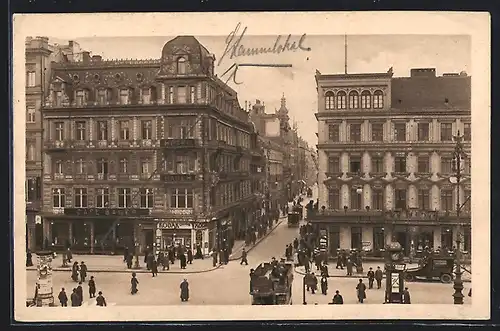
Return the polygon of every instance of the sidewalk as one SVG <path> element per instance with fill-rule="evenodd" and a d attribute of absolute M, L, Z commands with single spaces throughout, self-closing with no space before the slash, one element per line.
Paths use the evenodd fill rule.
<path fill-rule="evenodd" d="M 85 255 L 73 254 L 72 263 L 69 263 L 67 267 L 62 267 L 62 254 L 58 254 L 56 258 L 52 261 L 52 271 L 71 271 L 71 265 L 76 261 L 80 263 L 84 261 L 87 266 L 89 273 L 103 272 L 128 273 L 134 272 L 139 273 L 151 273 L 146 269 L 144 261 L 144 256 L 139 256 L 140 269 L 127 269 L 126 265 L 121 255 Z M 158 273 L 182 274 L 191 274 L 209 272 L 219 268 L 223 265 L 218 264 L 213 268 L 213 258 L 209 256 L 202 259 L 195 259 L 192 264 L 188 264 L 186 269 L 181 269 L 179 260 L 170 265 L 170 270 L 163 271 L 160 265 L 158 269 Z M 255 245 L 245 246 L 244 241 L 236 242 L 230 257 L 230 261 L 241 259 L 241 253 L 244 246 L 248 253 L 261 242 L 278 227 L 285 218 L 281 218 L 273 228 L 264 236 L 257 240 Z M 33 259 L 35 266 L 25 268 L 28 271 L 36 271 L 36 254 L 34 254 Z"/>
<path fill-rule="evenodd" d="M 363 274 L 357 274 L 355 268 L 353 268 L 353 276 L 346 276 L 347 271 L 344 266 L 344 270 L 339 269 L 335 269 L 336 263 L 329 262 L 328 267 L 328 272 L 330 277 L 353 278 L 367 278 L 366 275 L 370 267 L 375 271 L 379 265 L 382 270 L 384 269 L 384 261 L 376 262 L 369 262 L 363 262 Z M 471 282 L 471 275 L 467 272 L 463 271 L 462 278 L 464 282 Z M 302 275 L 305 275 L 305 270 L 303 266 L 298 266 L 294 268 L 296 272 Z M 316 275 L 320 275 L 320 271 L 316 270 L 315 264 L 311 264 L 311 271 L 315 273 Z M 418 264 L 406 264 L 407 268 L 413 268 L 418 266 Z M 470 271 L 470 266 L 464 266 Z M 385 279 L 385 273 L 384 276 Z"/>

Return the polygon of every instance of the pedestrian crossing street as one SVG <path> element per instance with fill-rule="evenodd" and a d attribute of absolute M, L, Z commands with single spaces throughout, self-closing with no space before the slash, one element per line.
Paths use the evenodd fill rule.
<path fill-rule="evenodd" d="M 97 304 L 96 299 L 94 298 L 88 300 L 83 303 L 82 302 L 82 307 L 98 307 Z M 114 306 L 116 306 L 116 303 L 112 302 L 105 302 L 107 303 L 107 307 Z"/>

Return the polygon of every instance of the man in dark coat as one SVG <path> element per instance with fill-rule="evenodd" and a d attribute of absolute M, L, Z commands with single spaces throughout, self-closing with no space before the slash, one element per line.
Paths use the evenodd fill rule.
<path fill-rule="evenodd" d="M 123 262 L 126 262 L 129 255 L 129 250 L 127 246 L 125 246 L 124 249 Z"/>
<path fill-rule="evenodd" d="M 201 245 L 199 244 L 197 244 L 196 247 L 196 251 L 195 258 L 198 259 L 204 259 L 204 257 L 201 249 Z"/>
<path fill-rule="evenodd" d="M 247 252 L 244 247 L 242 250 L 242 252 L 240 264 L 241 266 L 244 262 L 246 266 L 247 264 L 248 266 L 247 253 Z"/>
<path fill-rule="evenodd" d="M 66 258 L 68 263 L 71 263 L 72 257 L 73 259 L 72 255 L 72 252 L 70 247 L 69 246 L 67 247 Z"/>
<path fill-rule="evenodd" d="M 71 277 L 74 282 L 78 282 L 79 266 L 77 261 L 75 261 L 72 267 L 72 273 Z"/>
<path fill-rule="evenodd" d="M 150 253 L 150 249 L 148 245 L 144 251 L 144 263 L 146 264 L 147 268 L 147 270 L 150 270 L 150 267 L 148 263 L 148 257 Z"/>
<path fill-rule="evenodd" d="M 71 301 L 71 305 L 72 307 L 76 307 L 81 306 L 80 297 L 78 295 L 77 290 L 78 289 L 74 288 L 72 293 L 70 297 Z"/>
<path fill-rule="evenodd" d="M 169 247 L 168 252 L 168 257 L 170 261 L 170 264 L 173 264 L 175 261 L 175 249 L 172 244 L 172 246 Z"/>
<path fill-rule="evenodd" d="M 62 307 L 66 307 L 67 306 L 68 298 L 64 288 L 62 288 L 58 296 L 59 301 Z"/>
<path fill-rule="evenodd" d="M 187 262 L 190 264 L 192 264 L 193 260 L 193 254 L 191 249 L 189 247 L 187 250 Z"/>
<path fill-rule="evenodd" d="M 154 277 L 158 275 L 158 266 L 156 260 L 153 258 L 151 262 L 151 268 L 152 276 Z"/>
<path fill-rule="evenodd" d="M 127 268 L 130 269 L 132 268 L 133 259 L 133 255 L 130 253 L 129 252 L 126 258 Z"/>
<path fill-rule="evenodd" d="M 373 288 L 374 281 L 375 277 L 375 274 L 373 270 L 372 271 L 372 267 L 370 267 L 368 272 L 367 275 L 369 284 L 368 288 L 371 289 Z"/>
<path fill-rule="evenodd" d="M 383 273 L 379 266 L 377 266 L 377 270 L 375 272 L 374 277 L 377 283 L 377 289 L 380 289 L 381 287 L 383 277 Z"/>
<path fill-rule="evenodd" d="M 139 283 L 136 277 L 136 273 L 134 272 L 132 273 L 131 284 L 131 294 L 135 295 L 138 291 L 138 287 L 137 286 Z"/>
<path fill-rule="evenodd" d="M 94 276 L 91 276 L 89 282 L 88 281 L 89 291 L 89 296 L 90 298 L 94 298 L 95 297 L 96 289 L 96 285 L 95 283 Z"/>
<path fill-rule="evenodd" d="M 314 273 L 311 273 L 309 277 L 310 277 L 310 285 L 311 293 L 314 294 L 315 294 L 315 291 L 317 291 L 317 282 L 318 282 L 316 277 Z"/>
<path fill-rule="evenodd" d="M 79 298 L 79 306 L 81 306 L 83 302 L 83 289 L 81 285 L 82 285 L 82 282 L 79 282 L 79 284 L 76 289 L 76 292 Z"/>
<path fill-rule="evenodd" d="M 337 255 L 337 259 L 336 268 L 337 269 L 341 268 L 339 269 L 343 270 L 343 258 L 341 253 L 340 251 Z"/>
<path fill-rule="evenodd" d="M 406 286 L 403 292 L 403 304 L 411 304 L 411 301 L 410 294 L 407 287 Z"/>
<path fill-rule="evenodd" d="M 180 285 L 180 297 L 182 302 L 188 301 L 189 297 L 189 284 L 187 281 L 187 279 L 184 279 L 182 283 Z"/>
<path fill-rule="evenodd" d="M 299 245 L 299 242 L 297 238 L 295 238 L 293 242 L 293 246 L 294 250 L 297 250 Z"/>
<path fill-rule="evenodd" d="M 322 276 L 321 281 L 321 291 L 323 295 L 327 295 L 328 285 L 328 280 L 326 276 Z"/>
<path fill-rule="evenodd" d="M 359 282 L 356 287 L 358 300 L 359 303 L 363 303 L 366 298 L 366 285 L 364 284 L 362 279 L 359 279 Z"/>
<path fill-rule="evenodd" d="M 224 248 L 224 264 L 228 264 L 229 260 L 229 250 L 226 248 Z"/>
<path fill-rule="evenodd" d="M 107 306 L 107 304 L 105 299 L 102 294 L 102 291 L 100 291 L 99 290 L 98 295 L 96 298 L 96 304 L 97 306 L 101 306 L 102 307 Z"/>
<path fill-rule="evenodd" d="M 328 277 L 329 277 L 328 265 L 327 264 L 323 264 L 321 267 L 321 276 Z"/>
<path fill-rule="evenodd" d="M 164 253 L 160 251 L 158 254 L 157 261 L 157 266 L 163 266 L 163 270 L 165 270 L 164 260 L 165 258 Z"/>
<path fill-rule="evenodd" d="M 211 253 L 211 254 L 213 261 L 213 267 L 216 267 L 217 265 L 217 258 L 218 254 L 216 250 L 214 248 Z"/>
<path fill-rule="evenodd" d="M 346 264 L 347 270 L 347 276 L 352 276 L 353 268 L 353 264 L 351 260 L 352 259 L 348 259 Z"/>
<path fill-rule="evenodd" d="M 155 257 L 153 253 L 151 252 L 149 252 L 147 258 L 147 270 L 151 270 L 152 268 L 153 262 L 155 261 Z"/>
<path fill-rule="evenodd" d="M 255 277 L 255 271 L 252 267 L 252 269 L 250 269 L 250 294 L 252 294 L 253 290 L 253 281 Z"/>
<path fill-rule="evenodd" d="M 33 265 L 32 258 L 32 254 L 30 250 L 28 248 L 26 255 L 26 267 L 34 266 Z"/>
<path fill-rule="evenodd" d="M 180 254 L 182 255 L 179 255 L 180 264 L 180 268 L 182 269 L 186 269 L 187 264 L 186 263 L 186 256 L 184 254 Z"/>
<path fill-rule="evenodd" d="M 80 265 L 80 274 L 81 282 L 85 282 L 85 281 L 87 274 L 87 269 L 88 271 L 87 267 L 83 261 L 82 261 Z"/>
<path fill-rule="evenodd" d="M 336 290 L 336 293 L 333 298 L 332 303 L 333 304 L 343 304 L 344 302 L 343 303 L 343 298 L 341 294 L 340 295 L 339 290 Z"/>

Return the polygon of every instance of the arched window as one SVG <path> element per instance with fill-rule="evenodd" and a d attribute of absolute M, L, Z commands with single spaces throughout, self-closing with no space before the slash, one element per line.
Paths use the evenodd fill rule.
<path fill-rule="evenodd" d="M 359 94 L 355 91 L 351 91 L 349 94 L 349 108 L 352 109 L 358 109 L 359 107 Z"/>
<path fill-rule="evenodd" d="M 361 108 L 363 109 L 367 109 L 371 108 L 371 95 L 369 91 L 363 91 L 361 94 Z"/>
<path fill-rule="evenodd" d="M 330 91 L 329 91 L 325 93 L 325 107 L 327 110 L 331 110 L 334 109 L 335 105 L 334 104 L 334 93 Z"/>
<path fill-rule="evenodd" d="M 185 74 L 186 72 L 186 59 L 184 57 L 180 57 L 177 61 L 177 73 L 180 74 Z"/>
<path fill-rule="evenodd" d="M 382 109 L 383 107 L 383 92 L 379 90 L 376 90 L 373 96 L 373 108 L 378 109 Z"/>
<path fill-rule="evenodd" d="M 347 107 L 347 96 L 346 92 L 342 91 L 341 91 L 337 93 L 337 109 L 346 109 Z"/>

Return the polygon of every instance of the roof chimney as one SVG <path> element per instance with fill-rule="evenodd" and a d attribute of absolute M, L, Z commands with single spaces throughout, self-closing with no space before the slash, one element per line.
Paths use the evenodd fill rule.
<path fill-rule="evenodd" d="M 84 51 L 83 50 L 82 55 L 83 62 L 87 63 L 91 61 L 90 52 L 86 51 Z"/>
<path fill-rule="evenodd" d="M 434 68 L 413 68 L 415 69 L 411 69 L 411 77 L 436 77 L 436 69 Z"/>

